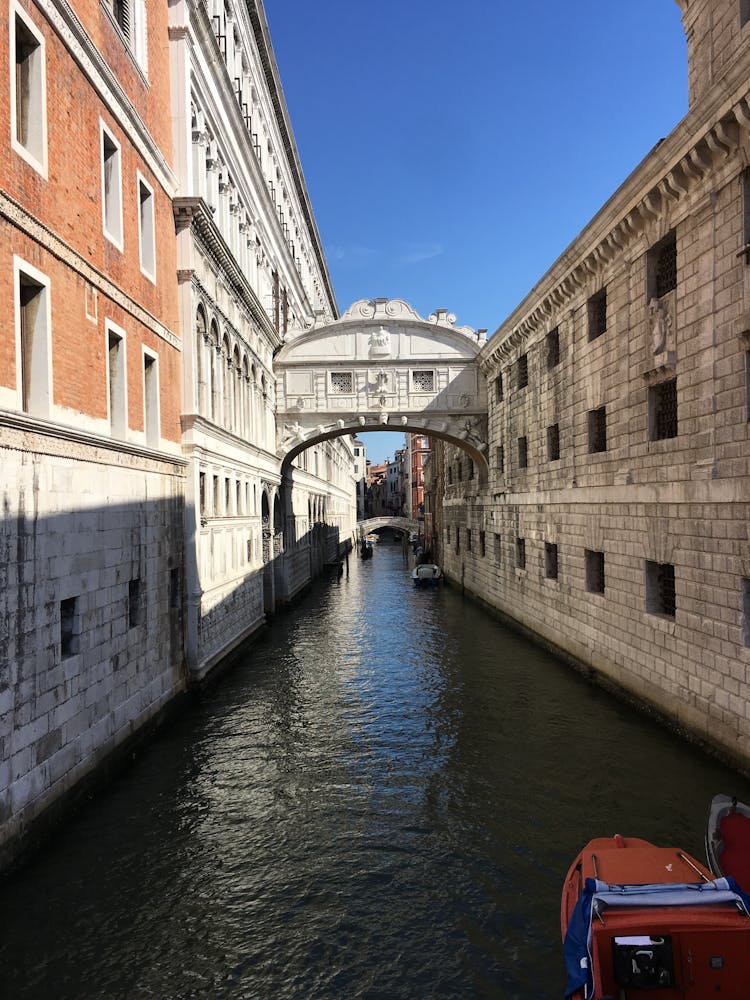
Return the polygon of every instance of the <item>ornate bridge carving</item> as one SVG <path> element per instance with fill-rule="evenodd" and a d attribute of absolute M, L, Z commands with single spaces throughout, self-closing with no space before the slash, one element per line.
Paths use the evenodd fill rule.
<path fill-rule="evenodd" d="M 277 377 L 277 448 L 279 456 L 288 461 L 314 441 L 350 433 L 383 430 L 422 432 L 462 446 L 474 457 L 481 478 L 487 473 L 487 404 L 485 379 L 475 361 L 485 341 L 485 332 L 455 325 L 455 317 L 440 309 L 425 320 L 403 300 L 374 299 L 358 301 L 335 322 L 323 317 L 307 330 L 291 333 L 273 363 Z"/>

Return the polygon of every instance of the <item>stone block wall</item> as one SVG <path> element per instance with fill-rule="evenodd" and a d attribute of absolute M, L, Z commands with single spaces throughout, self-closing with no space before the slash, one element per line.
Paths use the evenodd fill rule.
<path fill-rule="evenodd" d="M 25 832 L 44 811 L 101 764 L 116 748 L 158 714 L 168 701 L 185 688 L 182 639 L 183 570 L 183 463 L 159 460 L 74 439 L 67 433 L 51 434 L 4 426 L 0 444 L 3 513 L 0 530 L 0 852 Z"/>

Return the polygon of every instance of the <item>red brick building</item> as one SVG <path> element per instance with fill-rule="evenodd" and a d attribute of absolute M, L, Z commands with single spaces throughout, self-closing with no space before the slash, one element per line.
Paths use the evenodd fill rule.
<path fill-rule="evenodd" d="M 0 133 L 0 301 L 0 455 L 3 506 L 0 593 L 0 852 L 23 830 L 28 830 L 51 802 L 80 783 L 98 762 L 146 724 L 182 686 L 182 508 L 184 465 L 180 450 L 181 345 L 178 333 L 175 235 L 171 201 L 174 193 L 166 5 L 149 0 L 107 5 L 96 0 L 79 0 L 72 8 L 47 1 L 7 0 L 0 10 Z"/>

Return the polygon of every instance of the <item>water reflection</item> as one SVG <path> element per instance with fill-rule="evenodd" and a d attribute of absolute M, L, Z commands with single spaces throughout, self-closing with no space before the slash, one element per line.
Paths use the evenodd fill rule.
<path fill-rule="evenodd" d="M 705 811 L 715 790 L 750 792 L 740 780 L 594 687 L 451 590 L 414 591 L 398 547 L 381 544 L 370 562 L 351 561 L 351 576 L 329 581 L 270 629 L 234 672 L 149 748 L 125 775 L 77 816 L 44 853 L 0 891 L 0 963 L 9 997 L 449 998 L 541 998 L 562 995 L 558 913 L 562 877 L 572 856 L 589 837 L 617 832 L 681 845 L 700 855 Z"/>

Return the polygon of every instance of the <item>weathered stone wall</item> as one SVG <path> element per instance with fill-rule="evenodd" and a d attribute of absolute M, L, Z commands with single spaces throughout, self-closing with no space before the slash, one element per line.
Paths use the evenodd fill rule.
<path fill-rule="evenodd" d="M 65 432 L 49 434 L 23 427 L 3 425 L 0 440 L 3 516 L 0 520 L 0 855 L 31 823 L 153 717 L 185 686 L 182 643 L 183 463 L 159 460 L 131 451 L 109 449 L 106 440 L 84 442 Z"/>
<path fill-rule="evenodd" d="M 748 538 L 750 483 L 750 300 L 750 269 L 743 248 L 748 242 L 750 119 L 750 51 L 736 45 L 723 63 L 717 56 L 686 120 L 650 154 L 493 336 L 479 358 L 488 379 L 490 481 L 481 489 L 465 453 L 446 448 L 442 496 L 441 558 L 447 574 L 502 611 L 743 762 L 750 764 L 750 545 Z M 705 44 L 717 45 L 727 29 L 730 6 L 694 3 L 695 29 L 710 33 Z"/>

